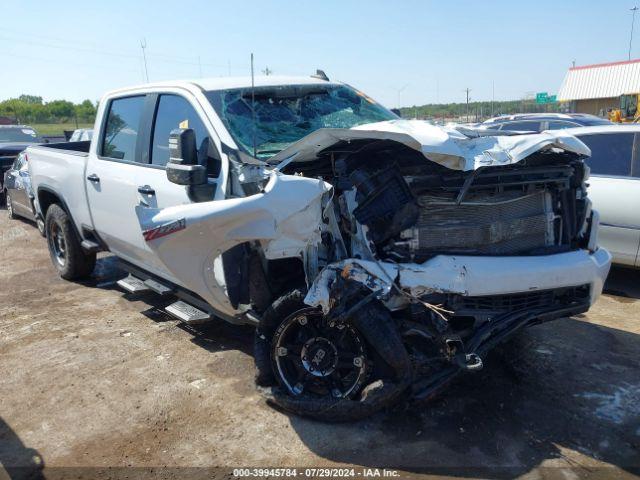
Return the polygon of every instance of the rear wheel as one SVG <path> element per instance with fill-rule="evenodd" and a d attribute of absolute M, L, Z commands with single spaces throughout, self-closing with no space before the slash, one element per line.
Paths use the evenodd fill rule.
<path fill-rule="evenodd" d="M 74 230 L 69 217 L 65 211 L 57 204 L 52 204 L 47 211 L 45 221 L 45 230 L 49 249 L 52 262 L 61 277 L 68 280 L 73 280 L 83 278 L 89 276 L 95 267 L 96 257 L 95 253 L 86 253 L 82 248 L 79 240 Z"/>
<path fill-rule="evenodd" d="M 12 202 L 11 197 L 7 191 L 5 194 L 7 209 L 8 216 L 11 220 L 16 218 Z"/>

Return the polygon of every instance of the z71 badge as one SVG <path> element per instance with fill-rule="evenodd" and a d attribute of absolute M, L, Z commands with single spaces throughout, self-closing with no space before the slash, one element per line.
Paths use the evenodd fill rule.
<path fill-rule="evenodd" d="M 186 222 L 184 218 L 178 220 L 144 231 L 143 235 L 146 242 L 163 237 L 184 229 L 186 228 Z"/>

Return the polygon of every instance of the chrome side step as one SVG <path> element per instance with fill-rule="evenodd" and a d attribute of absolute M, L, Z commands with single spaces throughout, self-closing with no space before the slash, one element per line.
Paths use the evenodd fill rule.
<path fill-rule="evenodd" d="M 165 311 L 180 320 L 188 324 L 197 324 L 206 322 L 212 318 L 210 314 L 195 307 L 183 301 L 179 300 L 165 308 Z"/>
<path fill-rule="evenodd" d="M 130 274 L 126 278 L 116 281 L 117 285 L 124 290 L 129 293 L 138 293 L 143 292 L 151 290 L 142 280 Z"/>
<path fill-rule="evenodd" d="M 99 244 L 90 240 L 84 239 L 81 243 L 81 247 L 86 251 L 90 253 L 95 252 L 97 252 L 101 250 L 101 248 Z"/>
<path fill-rule="evenodd" d="M 173 289 L 159 282 L 152 279 L 146 279 L 143 283 L 147 288 L 162 296 L 173 293 Z"/>

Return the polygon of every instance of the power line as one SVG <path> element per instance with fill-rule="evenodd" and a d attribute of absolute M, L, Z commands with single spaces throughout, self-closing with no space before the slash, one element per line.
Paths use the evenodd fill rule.
<path fill-rule="evenodd" d="M 55 45 L 49 42 L 35 41 L 23 38 L 12 38 L 5 35 L 0 35 L 0 39 L 5 43 L 7 41 L 54 49 L 87 53 L 135 59 L 140 59 L 139 54 L 110 50 L 99 48 L 90 48 L 74 45 Z M 144 54 L 148 57 L 153 58 L 157 61 L 167 63 L 180 64 L 194 66 L 207 66 L 221 69 L 226 68 L 231 69 L 231 64 L 216 64 L 203 62 L 199 62 L 183 57 L 179 57 L 156 53 L 147 49 Z"/>

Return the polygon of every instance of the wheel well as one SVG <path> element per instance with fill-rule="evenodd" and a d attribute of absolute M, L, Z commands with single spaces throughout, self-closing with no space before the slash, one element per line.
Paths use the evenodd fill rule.
<path fill-rule="evenodd" d="M 262 261 L 259 255 L 254 252 L 249 261 L 249 295 L 254 309 L 260 313 L 264 311 L 270 306 L 273 301 L 287 291 L 297 287 L 306 286 L 303 261 L 299 258 L 288 258 Z"/>
<path fill-rule="evenodd" d="M 286 258 L 267 261 L 267 276 L 272 292 L 276 298 L 282 293 L 293 288 L 298 287 L 302 285 L 306 285 L 306 276 L 302 259 L 297 257 Z"/>
<path fill-rule="evenodd" d="M 41 213 L 43 218 L 46 218 L 46 214 L 49 207 L 53 204 L 59 204 L 61 208 L 66 210 L 63 203 L 62 203 L 57 195 L 47 190 L 40 190 L 38 193 L 38 201 L 40 208 Z"/>

